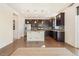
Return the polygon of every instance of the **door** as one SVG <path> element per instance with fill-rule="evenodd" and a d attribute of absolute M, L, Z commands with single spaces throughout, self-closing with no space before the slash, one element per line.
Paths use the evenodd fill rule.
<path fill-rule="evenodd" d="M 18 40 L 18 18 L 16 16 L 13 21 L 13 40 L 14 42 L 17 38 Z"/>
<path fill-rule="evenodd" d="M 17 40 L 16 39 L 16 35 L 15 32 L 16 34 L 15 28 L 16 30 L 15 26 L 16 28 L 15 24 L 15 20 L 13 20 L 13 41 Z"/>

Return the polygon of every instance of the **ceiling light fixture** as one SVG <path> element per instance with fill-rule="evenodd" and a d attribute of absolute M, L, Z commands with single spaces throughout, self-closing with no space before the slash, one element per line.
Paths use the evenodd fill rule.
<path fill-rule="evenodd" d="M 38 23 L 36 21 L 33 23 Z"/>

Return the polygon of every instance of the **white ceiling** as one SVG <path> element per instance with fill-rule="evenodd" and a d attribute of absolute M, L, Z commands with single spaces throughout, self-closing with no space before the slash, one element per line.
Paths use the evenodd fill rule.
<path fill-rule="evenodd" d="M 9 3 L 8 5 L 13 8 L 17 11 L 24 15 L 26 18 L 47 18 L 55 16 L 58 12 L 59 11 L 63 8 L 69 5 L 69 3 Z"/>

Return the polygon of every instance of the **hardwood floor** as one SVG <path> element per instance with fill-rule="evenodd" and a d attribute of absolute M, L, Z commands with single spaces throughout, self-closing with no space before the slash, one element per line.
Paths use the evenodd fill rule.
<path fill-rule="evenodd" d="M 46 37 L 45 42 L 45 46 L 48 47 L 65 47 L 64 43 L 65 44 L 66 43 L 62 42 L 58 42 L 54 39 L 50 37 Z"/>
<path fill-rule="evenodd" d="M 27 47 L 35 48 L 44 46 L 44 48 L 52 48 L 56 47 L 59 48 L 63 47 L 64 48 L 65 47 L 66 48 L 76 55 L 78 55 L 78 53 L 79 49 L 76 48 L 66 43 L 62 42 L 58 42 L 54 39 L 50 37 L 46 37 L 44 42 L 37 42 L 39 41 L 33 42 L 27 42 L 26 38 L 24 38 L 16 40 L 16 44 L 15 42 L 16 48 L 29 48 Z"/>
<path fill-rule="evenodd" d="M 0 55 L 5 56 L 10 55 L 18 48 L 30 48 L 28 47 L 33 48 L 39 48 L 37 47 L 41 48 L 40 47 L 48 48 L 52 48 L 56 47 L 59 48 L 63 47 L 64 48 L 65 47 L 66 48 L 76 55 L 78 55 L 78 53 L 79 49 L 77 49 L 63 42 L 58 42 L 54 39 L 50 37 L 46 37 L 44 42 L 37 42 L 39 41 L 33 42 L 27 42 L 26 38 L 23 38 L 15 40 L 14 42 L 9 45 L 5 47 L 0 50 Z"/>
<path fill-rule="evenodd" d="M 54 39 L 50 37 L 46 37 L 45 41 L 43 42 L 40 41 L 28 42 L 27 41 L 24 37 L 24 39 L 17 40 L 17 43 L 15 43 L 17 47 L 43 47 L 41 46 L 50 47 L 65 47 L 63 42 L 58 42 Z"/>

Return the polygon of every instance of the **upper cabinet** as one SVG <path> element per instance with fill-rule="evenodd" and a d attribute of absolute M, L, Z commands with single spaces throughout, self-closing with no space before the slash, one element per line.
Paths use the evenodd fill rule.
<path fill-rule="evenodd" d="M 79 15 L 79 5 L 77 8 L 77 15 Z"/>
<path fill-rule="evenodd" d="M 30 24 L 33 23 L 29 20 L 25 20 L 25 24 Z"/>
<path fill-rule="evenodd" d="M 64 27 L 64 13 L 61 13 L 57 15 L 56 18 L 56 26 L 62 26 L 63 25 Z"/>

